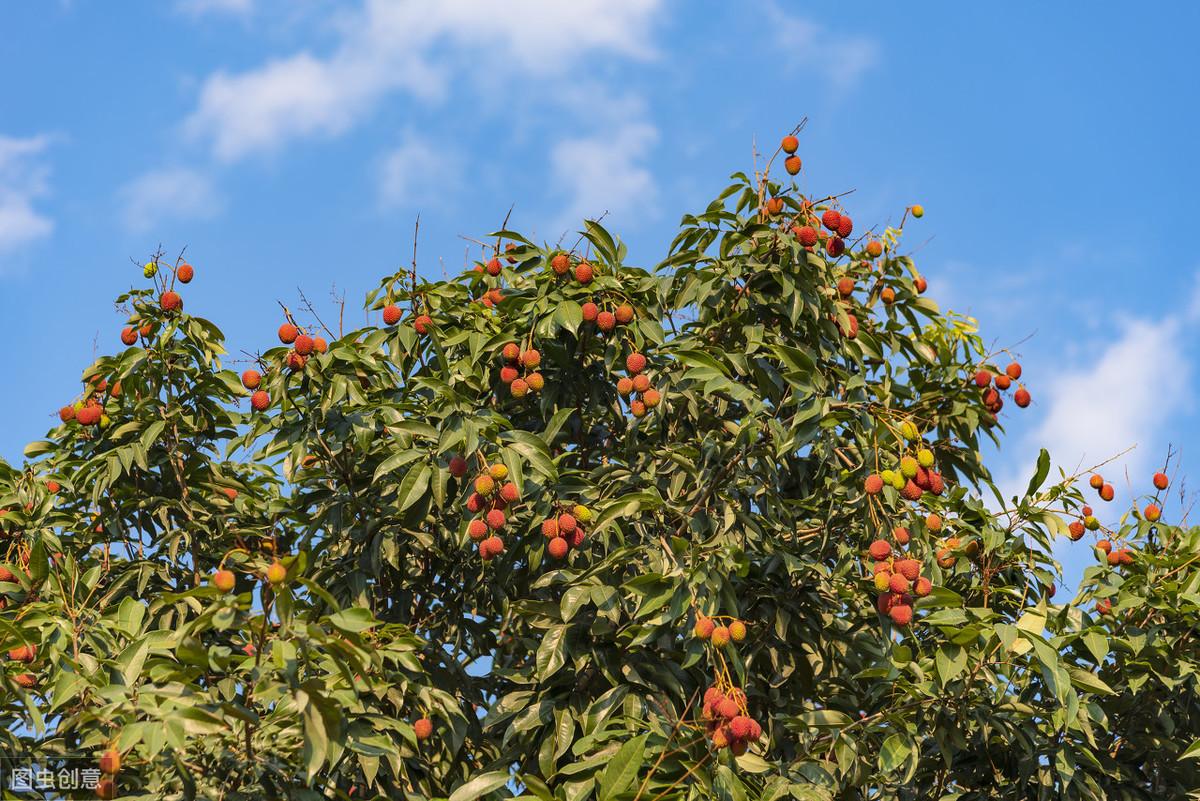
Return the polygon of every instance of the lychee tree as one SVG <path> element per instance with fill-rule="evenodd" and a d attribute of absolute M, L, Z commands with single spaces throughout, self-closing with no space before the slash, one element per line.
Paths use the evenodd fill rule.
<path fill-rule="evenodd" d="M 1004 405 L 1029 406 L 1019 363 L 986 349 L 972 319 L 939 310 L 901 237 L 924 210 L 910 206 L 896 227 L 859 231 L 839 196 L 809 197 L 770 176 L 771 163 L 742 175 L 700 214 L 687 216 L 655 271 L 628 266 L 624 244 L 591 221 L 572 247 L 541 246 L 508 229 L 492 234 L 478 261 L 450 280 L 423 280 L 415 265 L 385 278 L 365 301 L 377 325 L 351 331 L 327 328 L 314 308 L 262 326 L 279 343 L 242 364 L 228 358 L 222 332 L 187 303 L 186 285 L 205 271 L 155 255 L 143 270 L 149 285 L 118 298 L 128 317 L 117 353 L 97 359 L 46 439 L 29 445 L 25 466 L 0 465 L 4 754 L 94 756 L 104 778 L 99 794 L 157 798 L 666 799 L 1178 798 L 1200 785 L 1196 625 L 1200 616 L 1200 534 L 1161 521 L 1169 478 L 1155 475 L 1146 505 L 1104 525 L 1078 475 L 1051 475 L 1045 452 L 1023 496 L 1004 498 L 981 461 L 981 442 L 999 440 Z M 1055 600 L 1054 542 L 1091 536 L 1099 547 L 1076 598 Z M 776 154 L 790 176 L 802 170 L 792 135 Z M 1100 477 L 1097 504 L 1115 496 Z"/>

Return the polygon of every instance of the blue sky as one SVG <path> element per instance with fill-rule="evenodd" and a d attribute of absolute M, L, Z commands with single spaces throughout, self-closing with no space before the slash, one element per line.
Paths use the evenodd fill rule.
<path fill-rule="evenodd" d="M 281 301 L 295 306 L 299 288 L 327 309 L 331 289 L 346 293 L 353 323 L 364 293 L 411 254 L 413 218 L 421 213 L 420 259 L 426 275 L 461 267 L 472 236 L 494 230 L 515 202 L 512 226 L 553 242 L 585 215 L 608 213 L 607 224 L 630 243 L 632 261 L 650 267 L 662 257 L 681 213 L 701 208 L 735 170 L 748 169 L 754 139 L 768 146 L 804 115 L 802 187 L 821 193 L 856 189 L 846 204 L 859 224 L 894 222 L 905 205 L 920 201 L 928 211 L 910 238 L 935 300 L 979 317 L 988 340 L 1019 346 L 1034 404 L 1023 413 L 1005 409 L 1009 438 L 993 463 L 1004 482 L 1017 487 L 1043 444 L 1063 465 L 1090 464 L 1137 444 L 1113 474 L 1121 502 L 1130 496 L 1124 468 L 1139 492 L 1170 441 L 1183 450 L 1183 472 L 1194 463 L 1199 259 L 1190 246 L 1200 172 L 1192 145 L 1200 114 L 1186 90 L 1200 66 L 1192 41 L 1200 6 L 1180 3 L 1152 11 L 1115 3 L 1039 5 L 1033 15 L 1003 5 L 731 3 L 646 0 L 371 2 L 196 0 L 115 4 L 77 1 L 0 7 L 0 317 L 9 355 L 1 401 L 0 456 L 17 460 L 24 443 L 46 432 L 95 350 L 114 351 L 121 322 L 109 299 L 142 280 L 129 259 L 141 260 L 160 244 L 172 255 L 185 245 L 200 277 L 187 289 L 187 308 L 224 326 L 234 351 L 270 345 Z"/>

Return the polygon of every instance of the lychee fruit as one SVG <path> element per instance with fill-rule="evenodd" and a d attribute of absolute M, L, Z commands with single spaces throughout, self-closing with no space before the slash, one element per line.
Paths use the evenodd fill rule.
<path fill-rule="evenodd" d="M 1112 485 L 1106 483 L 1100 488 L 1099 494 L 1102 499 L 1107 502 L 1112 501 L 1115 495 L 1115 491 Z"/>
<path fill-rule="evenodd" d="M 853 230 L 853 221 L 849 216 L 844 213 L 840 215 L 837 230 L 838 235 L 844 239 L 850 236 Z"/>
<path fill-rule="evenodd" d="M 1089 479 L 1089 485 L 1094 489 L 1099 490 L 1104 484 L 1104 480 L 1102 476 L 1098 474 L 1093 474 Z"/>
<path fill-rule="evenodd" d="M 607 333 L 612 331 L 615 327 L 616 323 L 616 319 L 614 314 L 607 311 L 603 311 L 598 314 L 596 319 L 597 327 L 603 332 Z"/>
<path fill-rule="evenodd" d="M 621 304 L 615 309 L 614 316 L 618 324 L 625 325 L 629 324 L 634 318 L 635 312 L 632 306 L 628 304 Z"/>
<path fill-rule="evenodd" d="M 910 581 L 914 581 L 918 578 L 920 571 L 920 562 L 914 559 L 900 559 L 895 564 L 896 571 Z"/>
<path fill-rule="evenodd" d="M 576 267 L 574 272 L 576 280 L 583 284 L 587 284 L 592 281 L 594 274 L 592 266 L 586 262 L 580 262 Z"/>
<path fill-rule="evenodd" d="M 520 354 L 520 361 L 526 368 L 535 368 L 539 366 L 541 362 L 541 356 L 539 351 L 535 349 L 530 349 Z"/>
<path fill-rule="evenodd" d="M 518 488 L 514 483 L 508 482 L 501 486 L 500 495 L 503 500 L 508 503 L 515 503 L 519 500 L 520 496 Z"/>
<path fill-rule="evenodd" d="M 792 155 L 785 159 L 784 165 L 786 170 L 789 174 L 794 176 L 800 172 L 802 165 L 801 158 L 795 155 Z"/>
<path fill-rule="evenodd" d="M 225 569 L 219 569 L 213 574 L 212 581 L 213 585 L 220 591 L 224 593 L 230 592 L 234 587 L 236 583 L 236 577 L 232 571 Z"/>
<path fill-rule="evenodd" d="M 883 479 L 877 474 L 872 474 L 867 476 L 864 482 L 864 489 L 867 494 L 872 495 L 877 495 L 882 491 L 883 485 Z"/>
<path fill-rule="evenodd" d="M 468 469 L 468 462 L 461 456 L 456 454 L 450 458 L 448 465 L 448 469 L 451 475 L 456 478 L 460 478 L 465 475 Z"/>
<path fill-rule="evenodd" d="M 829 209 L 822 214 L 821 221 L 825 228 L 832 232 L 837 232 L 840 223 L 841 215 L 835 210 Z"/>
<path fill-rule="evenodd" d="M 830 236 L 826 242 L 826 251 L 831 257 L 836 258 L 842 255 L 845 249 L 845 243 L 843 239 L 838 236 Z"/>
<path fill-rule="evenodd" d="M 892 535 L 898 544 L 903 545 L 907 545 L 910 540 L 910 532 L 906 527 L 898 526 L 893 529 Z"/>
<path fill-rule="evenodd" d="M 565 557 L 569 550 L 569 543 L 562 537 L 555 537 L 549 540 L 547 547 L 547 551 L 552 558 L 561 559 Z"/>
<path fill-rule="evenodd" d="M 784 205 L 783 199 L 778 197 L 773 197 L 768 199 L 766 205 L 766 210 L 769 215 L 776 215 L 783 211 Z"/>
<path fill-rule="evenodd" d="M 787 135 L 782 138 L 781 143 L 781 147 L 784 152 L 790 154 L 795 153 L 798 148 L 798 138 L 793 135 Z"/>
<path fill-rule="evenodd" d="M 640 373 L 632 378 L 632 383 L 634 391 L 641 393 L 647 392 L 651 388 L 650 379 L 644 373 Z"/>
<path fill-rule="evenodd" d="M 544 376 L 538 372 L 534 372 L 527 375 L 525 380 L 530 390 L 534 392 L 539 392 L 544 388 L 545 382 Z"/>
<path fill-rule="evenodd" d="M 923 490 L 913 480 L 909 479 L 904 486 L 900 493 L 905 500 L 914 501 L 920 500 Z"/>
<path fill-rule="evenodd" d="M 302 370 L 305 366 L 308 358 L 293 350 L 288 353 L 287 358 L 287 364 L 290 370 L 295 371 Z"/>
<path fill-rule="evenodd" d="M 138 337 L 137 332 L 131 327 L 126 327 L 122 329 L 120 337 L 122 343 L 127 346 L 131 346 L 136 344 Z"/>
<path fill-rule="evenodd" d="M 558 253 L 550 260 L 551 267 L 554 273 L 560 276 L 566 274 L 570 268 L 570 259 L 568 255 L 564 253 Z"/>
<path fill-rule="evenodd" d="M 1031 399 L 1030 393 L 1024 387 L 1020 387 L 1013 393 L 1013 399 L 1017 406 L 1021 408 L 1025 408 L 1029 406 Z"/>
<path fill-rule="evenodd" d="M 633 392 L 633 383 L 631 379 L 627 377 L 622 377 L 617 382 L 616 386 L 618 394 L 622 397 L 627 397 Z"/>
<path fill-rule="evenodd" d="M 510 392 L 514 398 L 522 398 L 528 393 L 529 387 L 526 381 L 520 378 L 517 378 L 510 383 Z"/>
<path fill-rule="evenodd" d="M 918 577 L 914 584 L 914 594 L 919 597 L 925 597 L 929 595 L 932 590 L 932 584 L 928 578 L 924 577 Z"/>
<path fill-rule="evenodd" d="M 243 385 L 246 389 L 253 390 L 259 388 L 261 381 L 261 375 L 257 370 L 249 369 L 242 373 L 241 380 Z"/>
<path fill-rule="evenodd" d="M 891 620 L 895 625 L 903 627 L 907 626 L 911 623 L 913 616 L 913 610 L 911 606 L 903 604 L 898 604 L 891 607 L 888 614 Z"/>
<path fill-rule="evenodd" d="M 424 314 L 417 316 L 414 322 L 414 328 L 419 335 L 426 335 L 433 323 L 432 318 L 428 315 Z"/>
<path fill-rule="evenodd" d="M 400 321 L 402 314 L 400 308 L 394 304 L 388 304 L 383 310 L 382 317 L 385 324 L 389 326 L 395 325 Z M 281 340 L 283 337 L 281 327 Z M 282 340 L 288 342 L 291 340 Z"/>
<path fill-rule="evenodd" d="M 876 258 L 880 256 L 883 250 L 882 245 L 879 241 L 874 240 L 867 242 L 866 251 L 869 257 Z"/>
<path fill-rule="evenodd" d="M 475 490 L 479 495 L 484 496 L 490 495 L 495 489 L 495 480 L 489 473 L 480 475 L 476 479 L 474 485 Z"/>
<path fill-rule="evenodd" d="M 923 294 L 927 289 L 928 285 L 926 280 L 923 276 L 919 276 L 914 279 L 914 287 L 919 294 Z"/>
<path fill-rule="evenodd" d="M 596 320 L 599 312 L 599 307 L 593 302 L 589 301 L 582 304 L 581 308 L 582 318 L 585 322 L 591 322 Z"/>
<path fill-rule="evenodd" d="M 287 568 L 280 562 L 276 559 L 268 568 L 266 572 L 266 580 L 273 586 L 278 586 L 284 583 L 287 577 Z"/>
<path fill-rule="evenodd" d="M 476 517 L 470 521 L 468 525 L 468 535 L 472 541 L 479 542 L 488 536 L 489 530 L 485 521 Z"/>
<path fill-rule="evenodd" d="M 182 309 L 182 300 L 179 294 L 173 291 L 167 291 L 160 296 L 160 308 L 165 312 L 174 312 Z"/>
<path fill-rule="evenodd" d="M 892 550 L 891 545 L 885 540 L 879 539 L 872 542 L 869 547 L 869 553 L 872 559 L 878 562 L 882 562 L 890 557 Z"/>
<path fill-rule="evenodd" d="M 895 593 L 906 593 L 910 588 L 910 581 L 904 576 L 898 573 L 890 574 L 888 588 Z"/>
<path fill-rule="evenodd" d="M 420 718 L 413 722 L 413 729 L 414 735 L 418 741 L 423 741 L 428 739 L 432 734 L 433 728 L 433 724 L 431 720 L 427 718 Z"/>
<path fill-rule="evenodd" d="M 1008 377 L 1013 380 L 1018 380 L 1022 374 L 1022 368 L 1020 364 L 1016 362 L 1012 362 L 1005 368 L 1005 372 Z"/>
<path fill-rule="evenodd" d="M 934 533 L 940 532 L 943 526 L 943 522 L 939 515 L 932 513 L 926 517 L 925 523 L 928 530 Z"/>
<path fill-rule="evenodd" d="M 997 388 L 1004 391 L 1008 390 L 1011 386 L 1012 380 L 1004 373 L 996 375 L 993 379 L 994 383 Z"/>
<path fill-rule="evenodd" d="M 504 550 L 504 545 L 503 541 L 499 536 L 493 535 L 484 540 L 479 543 L 479 550 L 481 558 L 485 561 L 489 561 L 493 558 L 502 554 Z"/>
<path fill-rule="evenodd" d="M 706 616 L 698 616 L 693 631 L 694 635 L 701 640 L 706 640 L 711 637 L 716 627 L 714 621 L 710 618 Z"/>
<path fill-rule="evenodd" d="M 714 646 L 722 647 L 728 644 L 731 636 L 728 627 L 724 626 L 718 626 L 714 628 L 711 637 L 711 641 Z"/>
<path fill-rule="evenodd" d="M 802 246 L 809 247 L 814 246 L 818 241 L 818 233 L 813 227 L 805 225 L 794 229 L 795 235 Z"/>
<path fill-rule="evenodd" d="M 516 368 L 506 365 L 501 368 L 499 376 L 502 383 L 506 384 L 510 384 L 518 378 L 519 374 Z"/>
<path fill-rule="evenodd" d="M 651 409 L 657 407 L 661 401 L 661 395 L 657 390 L 650 388 L 644 391 L 642 395 L 642 400 L 647 409 Z"/>
<path fill-rule="evenodd" d="M 264 411 L 269 407 L 270 401 L 268 393 L 262 390 L 257 390 L 251 397 L 251 407 L 256 411 Z"/>
<path fill-rule="evenodd" d="M 1161 472 L 1156 472 L 1153 477 L 1152 481 L 1155 488 L 1160 491 L 1166 490 L 1169 484 L 1168 476 Z"/>
<path fill-rule="evenodd" d="M 1154 522 L 1158 521 L 1161 515 L 1161 510 L 1156 504 L 1148 504 L 1143 511 L 1143 515 L 1146 520 L 1150 522 Z"/>
<path fill-rule="evenodd" d="M 740 620 L 733 620 L 728 627 L 731 639 L 735 642 L 740 642 L 744 641 L 747 635 L 747 628 L 744 622 Z"/>
<path fill-rule="evenodd" d="M 487 264 L 485 268 L 487 274 L 493 277 L 500 276 L 502 269 L 502 265 L 499 258 L 492 258 Z"/>
<path fill-rule="evenodd" d="M 1082 538 L 1085 532 L 1085 527 L 1082 521 L 1077 520 L 1071 522 L 1068 527 L 1069 536 L 1071 540 L 1076 541 Z"/>
<path fill-rule="evenodd" d="M 642 373 L 646 367 L 647 362 L 646 358 L 643 354 L 635 352 L 628 355 L 625 362 L 627 371 L 630 375 L 636 375 Z"/>
<path fill-rule="evenodd" d="M 558 516 L 557 522 L 560 532 L 567 534 L 574 532 L 577 526 L 577 521 L 575 517 L 567 512 Z"/>
<path fill-rule="evenodd" d="M 847 298 L 851 296 L 855 287 L 855 283 L 853 279 L 848 277 L 843 277 L 838 282 L 836 287 L 839 295 L 843 298 Z"/>
<path fill-rule="evenodd" d="M 37 651 L 37 645 L 29 644 L 16 647 L 8 651 L 8 658 L 13 661 L 21 662 L 26 664 L 31 663 L 36 659 Z"/>
<path fill-rule="evenodd" d="M 294 351 L 302 356 L 307 356 L 312 353 L 314 343 L 312 338 L 305 334 L 299 334 L 294 341 Z"/>

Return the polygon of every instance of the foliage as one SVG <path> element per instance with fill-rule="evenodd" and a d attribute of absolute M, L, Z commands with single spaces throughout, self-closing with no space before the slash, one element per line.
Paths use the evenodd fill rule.
<path fill-rule="evenodd" d="M 940 311 L 900 243 L 904 225 L 855 239 L 827 233 L 809 248 L 800 239 L 839 198 L 807 199 L 763 174 L 741 175 L 703 213 L 685 217 L 666 259 L 653 272 L 626 265 L 626 247 L 593 221 L 569 252 L 500 230 L 476 267 L 441 282 L 398 271 L 368 295 L 366 306 L 400 322 L 346 332 L 268 349 L 257 358 L 267 409 L 253 410 L 217 326 L 162 297 L 183 290 L 179 266 L 153 261 L 153 286 L 123 295 L 133 344 L 88 366 L 71 419 L 28 447 L 25 467 L 0 466 L 5 606 L 0 616 L 4 649 L 36 644 L 32 662 L 9 658 L 0 688 L 4 754 L 122 753 L 121 794 L 155 798 L 348 798 L 729 799 L 1179 798 L 1199 786 L 1200 714 L 1196 685 L 1200 534 L 1129 513 L 1105 536 L 1131 550 L 1132 563 L 1090 568 L 1077 598 L 1053 602 L 1054 548 L 1085 501 L 1073 475 L 1050 484 L 1047 454 L 1023 497 L 1002 498 L 980 458 L 981 440 L 999 437 L 998 404 L 971 381 L 981 368 L 1000 373 L 969 318 Z M 900 525 L 912 536 L 905 550 L 933 584 L 908 627 L 879 612 L 868 545 Z M 762 726 L 761 738 L 719 749 L 701 707 L 708 687 L 745 691 L 738 711 Z M 907 501 L 895 485 L 865 493 L 863 482 L 926 447 L 946 488 Z M 499 464 L 519 498 L 506 504 L 472 496 L 475 477 Z M 542 524 L 568 513 L 581 527 L 565 558 L 554 558 Z M 721 646 L 692 632 L 702 619 L 746 622 L 747 637 Z M 651 390 L 618 387 L 633 353 L 645 354 Z M 607 313 L 629 305 L 634 318 L 603 332 L 588 303 Z M 501 353 L 510 342 L 541 361 L 512 367 Z M 234 571 L 236 588 L 222 593 L 210 579 L 220 567 Z M 470 523 L 494 506 L 504 514 L 500 527 Z M 284 582 L 263 579 L 276 558 L 287 568 Z M 413 732 L 418 719 L 433 720 L 433 736 Z M 466 475 L 452 476 L 452 457 L 467 459 Z"/>

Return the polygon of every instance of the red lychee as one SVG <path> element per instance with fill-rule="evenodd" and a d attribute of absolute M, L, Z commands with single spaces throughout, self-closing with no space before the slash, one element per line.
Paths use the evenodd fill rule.
<path fill-rule="evenodd" d="M 784 165 L 786 170 L 789 174 L 794 176 L 800 172 L 802 165 L 800 157 L 792 155 L 785 159 Z"/>
<path fill-rule="evenodd" d="M 241 379 L 243 386 L 247 389 L 253 390 L 258 388 L 261 382 L 261 375 L 257 370 L 249 369 L 242 373 Z"/>
<path fill-rule="evenodd" d="M 583 284 L 587 284 L 592 281 L 594 274 L 592 266 L 586 262 L 580 262 L 575 269 L 575 277 L 577 281 Z"/>
<path fill-rule="evenodd" d="M 787 135 L 782 138 L 781 143 L 781 147 L 784 152 L 790 154 L 795 153 L 798 148 L 798 138 L 793 135 Z"/>
<path fill-rule="evenodd" d="M 635 352 L 627 356 L 626 361 L 626 368 L 628 373 L 632 375 L 636 375 L 640 373 L 645 369 L 647 361 L 643 354 Z"/>
<path fill-rule="evenodd" d="M 853 230 L 853 221 L 849 216 L 844 213 L 840 215 L 837 227 L 837 232 L 840 237 L 845 238 L 849 237 Z"/>
<path fill-rule="evenodd" d="M 478 542 L 487 537 L 489 532 L 488 526 L 484 520 L 477 518 L 471 520 L 468 526 L 468 534 L 471 540 Z"/>
<path fill-rule="evenodd" d="M 165 312 L 174 312 L 182 309 L 182 300 L 179 294 L 173 291 L 167 291 L 160 296 L 160 308 Z"/>
<path fill-rule="evenodd" d="M 629 323 L 633 320 L 635 313 L 633 307 L 628 304 L 621 304 L 615 309 L 614 316 L 618 324 L 625 325 Z"/>
<path fill-rule="evenodd" d="M 855 287 L 855 283 L 853 279 L 848 277 L 842 277 L 837 284 L 837 290 L 839 295 L 843 298 L 847 298 L 851 296 Z"/>
<path fill-rule="evenodd" d="M 824 212 L 821 218 L 822 223 L 826 229 L 832 232 L 837 232 L 841 219 L 841 215 L 835 210 L 830 209 Z"/>
<path fill-rule="evenodd" d="M 519 377 L 518 371 L 512 367 L 507 365 L 501 368 L 499 376 L 502 383 L 506 384 L 510 384 Z"/>
<path fill-rule="evenodd" d="M 402 315 L 401 310 L 396 304 L 388 304 L 383 310 L 382 317 L 385 325 L 391 326 L 397 324 L 400 320 Z M 290 340 L 282 340 L 287 342 Z"/>
<path fill-rule="evenodd" d="M 632 384 L 634 391 L 641 393 L 647 392 L 651 386 L 649 378 L 644 373 L 640 373 L 632 378 Z"/>
<path fill-rule="evenodd" d="M 569 548 L 567 541 L 562 537 L 555 537 L 549 540 L 547 547 L 547 551 L 552 558 L 561 559 L 567 555 Z"/>
<path fill-rule="evenodd" d="M 1019 387 L 1013 395 L 1013 399 L 1017 406 L 1021 408 L 1028 407 L 1031 401 L 1030 393 L 1023 387 Z"/>
<path fill-rule="evenodd" d="M 836 258 L 843 254 L 845 249 L 845 243 L 843 239 L 837 236 L 830 236 L 826 242 L 826 251 L 831 257 Z"/>
<path fill-rule="evenodd" d="M 1112 485 L 1106 483 L 1101 488 L 1099 492 L 1101 499 L 1107 502 L 1112 501 L 1115 495 L 1115 491 Z"/>
<path fill-rule="evenodd" d="M 895 625 L 903 627 L 907 626 L 911 623 L 913 616 L 913 610 L 911 606 L 903 604 L 897 604 L 892 606 L 888 613 L 891 620 Z"/>
<path fill-rule="evenodd" d="M 522 398 L 528 393 L 529 387 L 527 382 L 524 379 L 518 378 L 511 382 L 510 387 L 510 392 L 514 398 Z"/>
<path fill-rule="evenodd" d="M 1013 380 L 1018 380 L 1022 374 L 1022 368 L 1020 364 L 1016 362 L 1012 362 L 1005 369 L 1006 374 Z"/>
<path fill-rule="evenodd" d="M 488 561 L 504 552 L 504 545 L 503 540 L 498 536 L 494 535 L 482 540 L 479 544 L 479 552 L 481 557 L 484 561 Z"/>
<path fill-rule="evenodd" d="M 901 495 L 905 500 L 914 501 L 920 500 L 923 490 L 911 479 L 906 482 L 904 487 L 901 491 Z"/>
<path fill-rule="evenodd" d="M 880 256 L 883 250 L 882 245 L 879 241 L 873 240 L 866 245 L 866 251 L 869 257 L 876 258 Z"/>
<path fill-rule="evenodd" d="M 925 577 L 918 577 L 914 585 L 914 592 L 916 596 L 921 597 L 928 596 L 932 590 L 932 585 L 929 579 Z"/>
<path fill-rule="evenodd" d="M 312 353 L 314 343 L 312 338 L 305 334 L 300 334 L 295 338 L 294 347 L 295 352 L 303 356 L 307 356 Z"/>
<path fill-rule="evenodd" d="M 427 718 L 420 718 L 413 723 L 413 729 L 414 735 L 418 741 L 422 741 L 426 740 L 432 735 L 433 727 L 432 721 Z"/>
<path fill-rule="evenodd" d="M 598 306 L 593 302 L 589 301 L 582 304 L 581 308 L 582 318 L 585 322 L 591 322 L 596 320 L 599 312 Z"/>
<path fill-rule="evenodd" d="M 872 495 L 879 494 L 883 488 L 883 482 L 882 477 L 877 474 L 872 474 L 867 476 L 864 482 L 864 489 L 867 494 Z"/>
<path fill-rule="evenodd" d="M 890 557 L 892 550 L 891 545 L 885 540 L 879 539 L 872 542 L 869 547 L 869 553 L 872 559 L 878 562 L 882 562 Z"/>
<path fill-rule="evenodd" d="M 456 478 L 460 478 L 465 475 L 468 470 L 468 462 L 461 456 L 456 454 L 449 459 L 448 469 L 451 475 Z"/>
<path fill-rule="evenodd" d="M 908 558 L 897 560 L 895 564 L 896 571 L 910 581 L 915 581 L 918 577 L 920 573 L 920 562 L 915 559 Z"/>
<path fill-rule="evenodd" d="M 807 247 L 811 247 L 817 244 L 818 240 L 818 232 L 812 227 L 808 225 L 796 228 L 795 227 L 794 232 L 801 245 Z"/>
<path fill-rule="evenodd" d="M 577 522 L 575 517 L 569 513 L 566 513 L 559 515 L 557 521 L 560 532 L 567 534 L 571 533 L 576 530 Z"/>
<path fill-rule="evenodd" d="M 287 364 L 290 370 L 295 371 L 302 370 L 305 366 L 308 358 L 300 354 L 293 350 L 288 353 L 287 358 Z"/>
<path fill-rule="evenodd" d="M 500 275 L 502 270 L 502 265 L 499 258 L 492 258 L 487 264 L 485 269 L 488 275 L 495 277 Z"/>
<path fill-rule="evenodd" d="M 784 202 L 782 198 L 776 197 L 771 197 L 766 204 L 766 210 L 769 215 L 777 215 L 784 209 Z"/>
<path fill-rule="evenodd" d="M 432 319 L 429 315 L 424 314 L 417 316 L 414 322 L 414 328 L 419 335 L 426 335 L 433 323 Z"/>
<path fill-rule="evenodd" d="M 919 294 L 923 294 L 927 289 L 928 284 L 924 277 L 918 276 L 914 281 L 914 287 Z"/>
<path fill-rule="evenodd" d="M 251 406 L 256 411 L 264 411 L 269 407 L 270 399 L 267 392 L 262 390 L 257 390 L 251 397 Z"/>
<path fill-rule="evenodd" d="M 520 360 L 521 364 L 528 368 L 535 368 L 539 366 L 541 362 L 541 356 L 539 351 L 535 349 L 529 349 L 520 354 Z"/>
<path fill-rule="evenodd" d="M 633 392 L 633 383 L 631 379 L 627 377 L 622 377 L 617 382 L 616 386 L 618 394 L 622 397 L 627 397 Z"/>
<path fill-rule="evenodd" d="M 550 260 L 551 267 L 554 273 L 560 276 L 566 274 L 570 268 L 570 259 L 568 255 L 564 253 L 558 253 Z"/>
<path fill-rule="evenodd" d="M 642 400 L 645 406 L 650 409 L 657 407 L 661 401 L 661 394 L 656 390 L 651 388 L 644 391 L 642 395 Z"/>
<path fill-rule="evenodd" d="M 997 374 L 993 379 L 995 385 L 998 389 L 1006 391 L 1011 387 L 1012 380 L 1005 374 Z"/>
<path fill-rule="evenodd" d="M 120 337 L 122 344 L 128 346 L 132 346 L 137 342 L 138 336 L 136 331 L 131 327 L 126 327 L 122 329 Z"/>
<path fill-rule="evenodd" d="M 1161 517 L 1161 510 L 1156 504 L 1148 504 L 1143 511 L 1143 515 L 1146 520 L 1150 522 L 1156 522 Z"/>
<path fill-rule="evenodd" d="M 1093 474 L 1089 479 L 1089 485 L 1094 489 L 1099 490 L 1104 484 L 1104 480 L 1102 476 L 1098 474 Z"/>
<path fill-rule="evenodd" d="M 597 316 L 596 322 L 599 329 L 603 332 L 607 333 L 612 331 L 615 327 L 616 323 L 616 319 L 613 313 L 606 311 L 601 311 Z"/>
<path fill-rule="evenodd" d="M 1169 484 L 1168 476 L 1161 472 L 1156 472 L 1153 477 L 1152 482 L 1155 488 L 1160 491 L 1166 490 Z"/>
<path fill-rule="evenodd" d="M 520 496 L 519 490 L 515 484 L 511 482 L 507 482 L 501 488 L 500 495 L 503 500 L 508 503 L 515 503 L 519 500 Z"/>
<path fill-rule="evenodd" d="M 910 532 L 906 527 L 898 526 L 892 530 L 892 535 L 898 544 L 903 545 L 907 545 L 910 540 Z"/>

